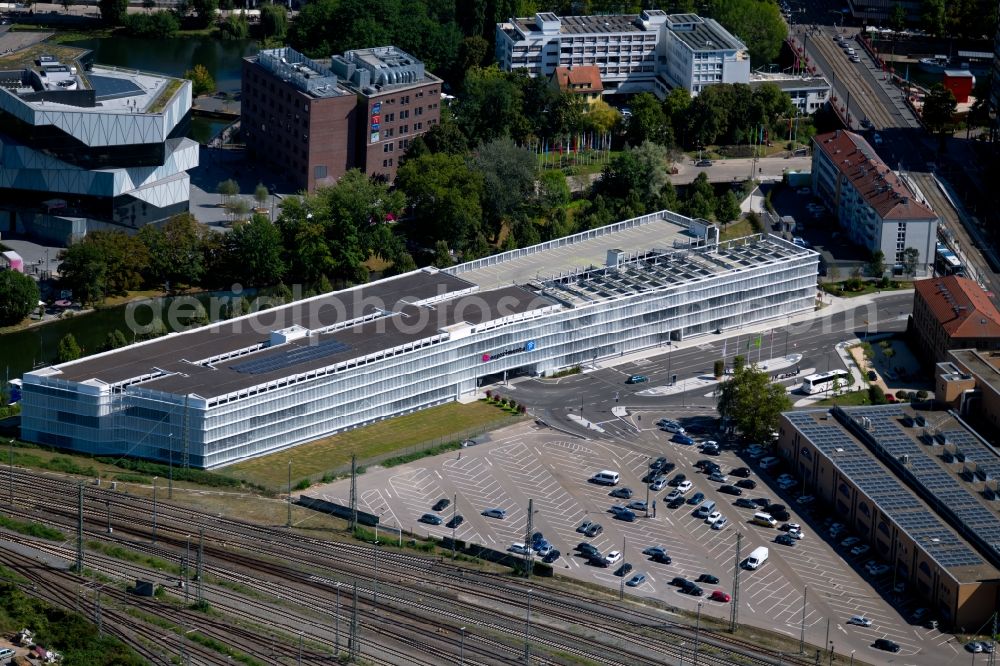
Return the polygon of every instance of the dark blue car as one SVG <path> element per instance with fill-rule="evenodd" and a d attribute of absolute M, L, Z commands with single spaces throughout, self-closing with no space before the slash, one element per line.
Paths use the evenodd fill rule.
<path fill-rule="evenodd" d="M 678 433 L 673 436 L 671 441 L 679 444 L 688 445 L 692 445 L 696 442 L 693 439 L 685 435 Z"/>

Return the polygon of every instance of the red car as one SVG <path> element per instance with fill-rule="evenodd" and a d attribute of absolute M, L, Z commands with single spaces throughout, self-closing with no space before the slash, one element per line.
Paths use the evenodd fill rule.
<path fill-rule="evenodd" d="M 710 596 L 709 598 L 714 601 L 726 602 L 727 603 L 731 601 L 731 596 L 727 593 L 721 590 L 715 590 Z"/>

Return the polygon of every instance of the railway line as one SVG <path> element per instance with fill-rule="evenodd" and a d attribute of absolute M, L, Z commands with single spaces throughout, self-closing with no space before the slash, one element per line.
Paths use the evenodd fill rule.
<path fill-rule="evenodd" d="M 374 654 L 404 645 L 410 655 L 424 656 L 390 663 L 458 663 L 458 650 L 469 663 L 506 663 L 524 653 L 524 642 L 542 653 L 535 663 L 562 663 L 557 654 L 604 663 L 640 664 L 672 662 L 690 656 L 694 629 L 676 616 L 614 603 L 596 605 L 593 599 L 533 584 L 530 622 L 526 621 L 527 585 L 499 576 L 473 572 L 426 557 L 388 551 L 356 543 L 342 543 L 299 537 L 281 530 L 228 520 L 162 502 L 157 505 L 157 543 L 152 545 L 152 502 L 144 498 L 90 487 L 85 491 L 84 526 L 87 539 L 106 541 L 175 562 L 185 553 L 191 532 L 201 526 L 206 531 L 204 575 L 253 590 L 251 598 L 212 584 L 206 596 L 227 609 L 238 604 L 257 604 L 267 613 L 288 613 L 292 625 L 301 623 L 304 638 L 312 645 L 345 644 L 342 614 L 336 631 L 331 633 L 333 595 L 358 584 L 359 643 Z M 31 487 L 33 502 L 22 502 L 14 511 L 35 520 L 42 518 L 64 529 L 74 529 L 77 516 L 75 483 L 17 469 L 14 474 L 18 487 Z M 699 659 L 706 664 L 731 664 L 736 659 L 748 664 L 809 663 L 765 651 L 720 632 L 701 629 L 699 639 L 708 649 Z M 107 511 L 112 508 L 116 522 L 113 534 L 106 533 Z M 278 610 L 260 600 L 271 597 L 286 601 Z M 372 567 L 374 556 L 382 561 L 383 575 L 377 576 Z M 259 608 L 246 622 L 260 621 Z M 601 629 L 591 637 L 581 632 Z"/>

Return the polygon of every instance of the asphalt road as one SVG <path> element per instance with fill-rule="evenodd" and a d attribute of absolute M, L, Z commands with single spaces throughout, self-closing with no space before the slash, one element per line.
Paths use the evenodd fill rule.
<path fill-rule="evenodd" d="M 563 378 L 558 381 L 535 379 L 518 382 L 500 390 L 531 406 L 533 412 L 548 422 L 576 432 L 584 432 L 570 416 L 582 414 L 587 421 L 602 422 L 614 419 L 611 409 L 617 405 L 634 410 L 649 410 L 668 407 L 683 410 L 686 415 L 715 414 L 715 400 L 705 395 L 711 390 L 702 387 L 678 394 L 659 396 L 636 395 L 641 391 L 668 384 L 672 375 L 677 375 L 678 381 L 712 372 L 714 362 L 721 357 L 724 347 L 730 360 L 738 347 L 744 355 L 750 335 L 735 331 L 727 335 L 711 335 L 692 341 L 692 345 L 659 354 L 643 360 Z M 760 351 L 755 346 L 750 353 L 751 360 L 782 357 L 788 354 L 802 354 L 798 364 L 802 371 L 813 368 L 819 373 L 838 366 L 839 360 L 834 348 L 837 342 L 864 335 L 866 319 L 869 334 L 905 331 L 907 317 L 912 309 L 912 293 L 887 295 L 877 299 L 877 304 L 786 326 L 776 326 L 773 335 L 764 334 Z M 642 374 L 649 377 L 649 383 L 630 385 L 624 383 L 629 374 Z"/>

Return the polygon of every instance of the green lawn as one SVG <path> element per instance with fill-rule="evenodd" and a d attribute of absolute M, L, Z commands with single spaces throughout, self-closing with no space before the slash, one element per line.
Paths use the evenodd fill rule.
<path fill-rule="evenodd" d="M 734 223 L 727 224 L 724 229 L 720 232 L 720 240 L 723 241 L 748 236 L 755 233 L 749 221 L 744 218 L 739 221 Z"/>
<path fill-rule="evenodd" d="M 825 399 L 815 403 L 815 406 L 831 406 L 838 405 L 846 407 L 851 406 L 858 406 L 870 404 L 867 388 L 866 390 L 858 391 L 847 393 L 834 397 Z"/>
<path fill-rule="evenodd" d="M 913 282 L 893 282 L 891 286 L 887 287 L 880 287 L 874 282 L 863 282 L 861 290 L 855 291 L 843 291 L 844 282 L 821 283 L 820 288 L 827 292 L 836 296 L 848 298 L 884 291 L 913 289 Z"/>
<path fill-rule="evenodd" d="M 496 406 L 479 401 L 469 404 L 451 403 L 380 422 L 277 453 L 242 462 L 225 468 L 225 474 L 271 488 L 284 488 L 287 483 L 288 461 L 292 463 L 293 482 L 308 477 L 316 477 L 350 464 L 351 454 L 356 454 L 359 463 L 396 452 L 403 453 L 410 447 L 461 438 L 509 423 L 513 416 Z"/>

